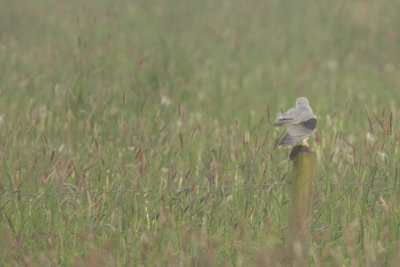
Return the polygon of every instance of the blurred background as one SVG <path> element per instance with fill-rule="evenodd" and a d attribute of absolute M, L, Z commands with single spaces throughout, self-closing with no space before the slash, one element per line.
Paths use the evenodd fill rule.
<path fill-rule="evenodd" d="M 240 1 L 118 1 L 114 3 L 106 1 L 6 1 L 1 2 L 2 77 L 2 87 L 16 90 L 4 90 L 4 101 L 15 100 L 19 92 L 29 93 L 33 97 L 44 95 L 39 101 L 55 100 L 52 92 L 57 84 L 61 95 L 71 86 L 71 80 L 78 76 L 72 89 L 81 92 L 83 102 L 92 91 L 105 88 L 116 92 L 122 86 L 127 92 L 134 91 L 147 96 L 150 105 L 160 94 L 167 96 L 173 103 L 189 101 L 193 109 L 210 101 L 210 108 L 230 116 L 237 113 L 237 109 L 261 109 L 267 106 L 275 109 L 292 105 L 297 96 L 307 96 L 315 108 L 324 114 L 341 104 L 352 103 L 361 109 L 364 104 L 394 107 L 399 94 L 398 56 L 399 35 L 397 29 L 399 4 L 395 1 L 378 2 L 372 1 L 338 1 L 332 2 L 308 1 L 304 3 L 293 1 L 252 1 L 244 3 Z M 17 87 L 14 80 L 20 81 Z"/>
<path fill-rule="evenodd" d="M 30 197 L 14 198 L 0 197 L 0 233 L 3 237 L 4 265 L 13 261 L 18 263 L 93 264 L 100 258 L 101 264 L 228 264 L 239 265 L 265 263 L 266 259 L 278 265 L 286 255 L 277 252 L 286 241 L 288 189 L 271 187 L 269 191 L 225 191 L 215 196 L 203 193 L 196 198 L 181 197 L 173 192 L 117 196 L 55 196 L 53 200 L 39 194 L 65 191 L 141 189 L 175 187 L 246 185 L 288 181 L 292 167 L 287 161 L 288 150 L 278 149 L 276 145 L 283 130 L 272 129 L 271 122 L 283 111 L 294 106 L 296 97 L 306 96 L 318 118 L 318 128 L 310 143 L 318 158 L 317 179 L 321 182 L 396 182 L 398 170 L 400 79 L 400 1 L 329 1 L 253 0 L 203 1 L 185 0 L 119 1 L 1 0 L 0 9 L 0 193 L 40 193 Z M 368 190 L 363 187 L 343 190 L 321 186 L 316 189 L 312 230 L 312 263 L 317 264 L 321 260 L 339 264 L 353 262 L 364 264 L 389 263 L 390 256 L 399 246 L 397 194 L 390 190 Z M 365 238 L 368 242 L 360 244 L 358 236 Z M 109 251 L 109 257 L 97 252 L 103 250 Z"/>

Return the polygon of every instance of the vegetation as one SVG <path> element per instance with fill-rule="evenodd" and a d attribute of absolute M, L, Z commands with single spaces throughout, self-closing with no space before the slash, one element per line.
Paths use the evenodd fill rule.
<path fill-rule="evenodd" d="M 0 265 L 55 266 L 185 265 L 270 266 L 288 264 L 294 256 L 287 253 L 292 166 L 288 159 L 289 150 L 276 147 L 283 129 L 273 129 L 271 122 L 284 110 L 293 106 L 297 96 L 307 96 L 319 120 L 316 135 L 308 141 L 318 160 L 312 210 L 308 263 L 312 265 L 370 266 L 393 265 L 400 260 L 400 214 L 399 173 L 400 57 L 400 1 L 316 1 L 262 0 L 192 1 L 188 0 L 118 1 L 98 1 L 2 0 L 0 6 Z"/>

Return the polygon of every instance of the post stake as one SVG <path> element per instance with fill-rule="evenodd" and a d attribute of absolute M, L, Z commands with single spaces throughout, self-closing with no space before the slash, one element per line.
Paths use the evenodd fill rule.
<path fill-rule="evenodd" d="M 292 183 L 291 201 L 290 220 L 289 224 L 291 253 L 293 257 L 294 266 L 306 266 L 307 264 L 309 227 L 310 215 L 313 196 L 313 187 L 316 164 L 316 156 L 314 152 L 310 152 L 309 148 L 300 145 L 294 147 L 290 154 L 290 158 L 293 162 L 294 175 Z"/>

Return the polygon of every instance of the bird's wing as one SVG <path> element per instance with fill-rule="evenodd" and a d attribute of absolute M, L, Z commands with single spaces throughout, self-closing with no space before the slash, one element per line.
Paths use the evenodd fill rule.
<path fill-rule="evenodd" d="M 289 146 L 305 139 L 310 135 L 312 134 L 316 126 L 316 118 L 311 120 L 315 120 L 315 124 L 313 128 L 309 126 L 306 122 L 297 124 L 291 123 L 287 128 L 286 134 L 280 142 L 279 145 L 282 146 Z"/>
<path fill-rule="evenodd" d="M 295 118 L 297 114 L 297 110 L 295 109 L 289 109 L 289 110 L 281 114 L 279 118 L 278 118 L 274 121 L 273 126 L 279 126 L 291 121 Z"/>

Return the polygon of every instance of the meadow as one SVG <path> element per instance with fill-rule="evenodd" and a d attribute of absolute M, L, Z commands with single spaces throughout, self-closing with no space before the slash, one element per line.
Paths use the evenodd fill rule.
<path fill-rule="evenodd" d="M 318 119 L 317 131 L 309 142 L 317 158 L 307 262 L 312 266 L 395 266 L 400 260 L 399 118 L 400 114 L 400 1 L 346 1 L 234 0 L 218 1 L 170 0 L 105 1 L 1 0 L 0 5 L 0 266 L 287 266 L 297 261 L 287 252 L 292 164 L 288 159 L 289 150 L 276 146 L 285 129 L 272 128 L 272 122 L 284 110 L 293 107 L 297 96 L 307 96 Z"/>

